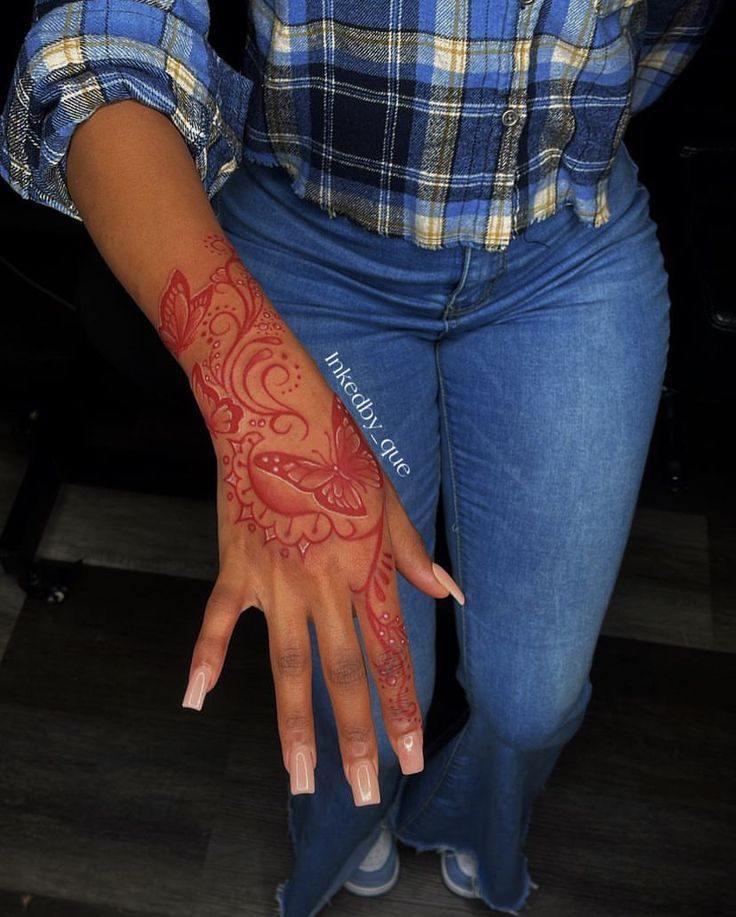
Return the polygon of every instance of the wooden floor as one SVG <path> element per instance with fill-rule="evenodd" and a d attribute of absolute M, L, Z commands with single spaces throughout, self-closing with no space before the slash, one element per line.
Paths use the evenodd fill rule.
<path fill-rule="evenodd" d="M 263 620 L 255 611 L 240 621 L 222 679 L 200 716 L 179 707 L 192 642 L 216 567 L 215 515 L 209 502 L 68 485 L 62 492 L 39 553 L 46 558 L 84 561 L 83 571 L 67 601 L 55 606 L 26 598 L 9 577 L 0 575 L 0 890 L 0 917 L 186 917 L 273 917 L 275 886 L 289 874 L 291 855 L 286 826 L 287 777 L 280 762 Z M 677 498 L 646 485 L 593 667 L 594 695 L 581 731 L 568 746 L 536 806 L 527 847 L 532 876 L 539 885 L 526 910 L 534 917 L 723 917 L 736 912 L 732 876 L 736 842 L 736 736 L 733 687 L 736 670 L 736 542 L 733 483 L 726 472 L 703 479 Z M 386 897 L 368 902 L 340 892 L 326 911 L 334 917 L 414 917 L 489 913 L 487 907 L 452 896 L 441 883 L 436 855 L 402 847 L 402 880 Z M 24 460 L 0 439 L 0 520 L 5 515 Z"/>

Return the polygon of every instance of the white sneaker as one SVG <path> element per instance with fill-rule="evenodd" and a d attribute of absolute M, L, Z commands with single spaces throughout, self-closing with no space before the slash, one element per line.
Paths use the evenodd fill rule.
<path fill-rule="evenodd" d="M 477 870 L 475 858 L 470 855 L 445 850 L 441 852 L 441 872 L 444 883 L 455 894 L 462 897 L 472 899 L 477 899 L 481 896 L 477 891 Z M 539 885 L 530 879 L 530 889 L 535 890 L 539 889 Z M 518 914 L 517 911 L 510 910 L 505 913 Z"/>
<path fill-rule="evenodd" d="M 344 888 L 354 894 L 364 897 L 374 897 L 384 894 L 394 887 L 398 879 L 399 871 L 399 857 L 395 838 L 388 826 L 383 825 L 380 835 L 360 865 L 344 884 Z"/>
<path fill-rule="evenodd" d="M 443 850 L 441 854 L 441 872 L 444 883 L 453 893 L 464 898 L 473 899 L 479 898 L 476 888 L 477 872 L 474 858 L 470 855 Z"/>

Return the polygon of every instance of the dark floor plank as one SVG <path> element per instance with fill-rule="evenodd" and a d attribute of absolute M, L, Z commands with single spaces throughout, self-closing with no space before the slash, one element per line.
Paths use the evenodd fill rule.
<path fill-rule="evenodd" d="M 604 638 L 598 644 L 593 670 L 594 695 L 582 729 L 563 753 L 549 785 L 538 801 L 527 847 L 534 877 L 540 884 L 539 898 L 558 889 L 573 892 L 580 902 L 589 901 L 596 915 L 614 902 L 619 914 L 726 915 L 733 899 L 730 880 L 736 847 L 736 720 L 733 688 L 736 665 L 733 655 Z"/>
<path fill-rule="evenodd" d="M 42 917 L 108 917 L 116 913 L 154 917 L 274 917 L 276 884 L 288 876 L 292 860 L 286 825 L 287 778 L 280 760 L 263 617 L 255 611 L 241 618 L 222 679 L 199 714 L 179 708 L 190 654 L 209 587 L 204 582 L 87 567 L 68 602 L 54 607 L 26 601 L 0 668 L 0 889 L 0 914 L 15 917 L 21 894 L 32 895 L 27 912 Z M 594 695 L 582 729 L 565 751 L 534 812 L 527 849 L 532 876 L 541 886 L 530 898 L 529 911 L 537 917 L 722 917 L 731 903 L 730 870 L 736 850 L 734 656 L 605 637 L 599 641 L 593 668 Z M 427 917 L 488 913 L 482 903 L 457 899 L 442 886 L 437 855 L 402 848 L 402 880 L 386 898 L 368 901 L 340 892 L 326 911 L 335 917 Z"/>
<path fill-rule="evenodd" d="M 0 916 L 5 917 L 162 917 L 164 916 L 150 911 L 134 911 L 97 904 L 89 905 L 77 901 L 0 891 Z"/>
<path fill-rule="evenodd" d="M 0 887 L 86 902 L 172 914 L 193 914 L 192 905 L 209 840 L 213 807 L 219 803 L 234 717 L 225 702 L 233 692 L 218 691 L 205 718 L 180 707 L 188 665 L 189 645 L 196 633 L 205 584 L 89 568 L 81 578 L 73 599 L 58 607 L 28 600 L 18 620 L 0 670 L 0 819 L 4 829 L 0 841 Z M 237 675 L 236 652 L 226 679 Z"/>

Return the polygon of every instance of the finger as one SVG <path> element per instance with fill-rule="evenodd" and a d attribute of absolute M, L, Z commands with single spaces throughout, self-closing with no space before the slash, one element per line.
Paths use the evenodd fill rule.
<path fill-rule="evenodd" d="M 270 660 L 273 676 L 277 710 L 277 718 L 284 765 L 290 776 L 291 794 L 315 793 L 314 770 L 317 759 L 312 708 L 312 664 L 306 611 L 296 612 L 290 610 L 296 606 L 294 600 L 282 595 L 274 598 L 266 614 L 268 626 Z"/>
<path fill-rule="evenodd" d="M 422 538 L 410 520 L 392 483 L 387 476 L 384 481 L 387 515 L 396 568 L 409 582 L 421 591 L 435 598 L 442 598 L 451 593 L 461 606 L 465 601 L 462 591 L 453 578 L 439 565 L 434 562 L 427 552 Z"/>
<path fill-rule="evenodd" d="M 420 706 L 416 693 L 410 649 L 399 601 L 393 552 L 387 521 L 384 517 L 383 538 L 377 549 L 371 570 L 362 588 L 353 595 L 370 666 L 380 699 L 385 729 L 399 760 L 402 771 L 405 775 L 423 770 L 423 730 Z"/>
<path fill-rule="evenodd" d="M 342 601 L 336 601 L 334 596 L 318 598 L 319 608 L 313 609 L 312 616 L 315 623 L 322 669 L 334 712 L 345 777 L 351 785 L 355 806 L 378 804 L 380 800 L 377 745 L 371 709 L 370 695 L 365 664 L 353 621 L 349 592 L 346 591 Z"/>
<path fill-rule="evenodd" d="M 193 650 L 190 668 L 188 685 L 182 703 L 182 707 L 201 710 L 206 695 L 215 685 L 221 673 L 230 640 L 236 623 L 244 608 L 253 603 L 244 598 L 242 590 L 233 582 L 229 581 L 221 574 L 218 578 L 208 600 L 200 630 Z"/>

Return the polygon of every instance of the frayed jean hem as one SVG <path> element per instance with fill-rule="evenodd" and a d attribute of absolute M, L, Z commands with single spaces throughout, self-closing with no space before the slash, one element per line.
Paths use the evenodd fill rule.
<path fill-rule="evenodd" d="M 530 878 L 526 857 L 524 859 L 525 873 L 524 888 L 522 893 L 517 900 L 511 907 L 504 907 L 491 901 L 488 896 L 483 895 L 477 876 L 473 879 L 473 887 L 477 898 L 489 906 L 492 910 L 517 915 L 526 905 L 532 891 L 537 890 L 540 886 Z M 459 848 L 440 841 L 432 843 L 419 842 L 411 839 L 407 836 L 402 836 L 402 832 L 395 833 L 396 839 L 419 852 L 433 851 L 439 854 L 446 852 L 456 855 L 458 854 L 470 856 L 477 861 L 476 853 L 468 848 Z"/>

